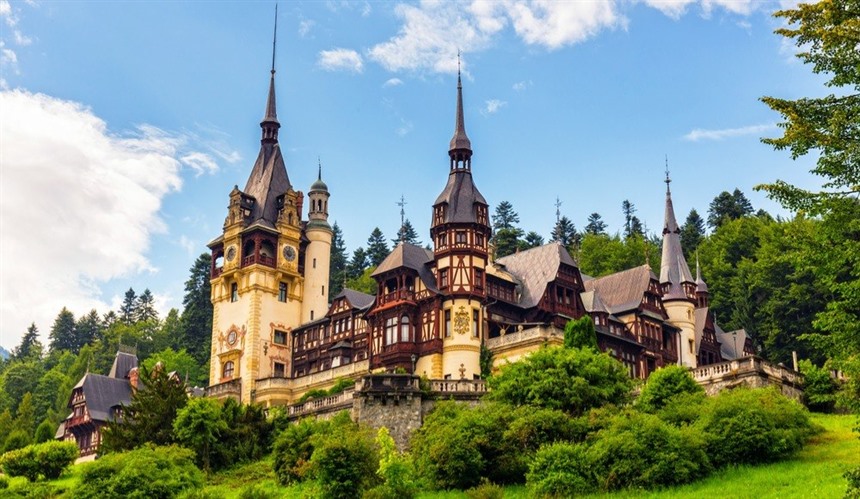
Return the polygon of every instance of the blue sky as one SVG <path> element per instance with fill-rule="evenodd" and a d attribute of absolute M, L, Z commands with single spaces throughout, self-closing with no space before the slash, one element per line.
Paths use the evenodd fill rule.
<path fill-rule="evenodd" d="M 293 187 L 305 192 L 316 177 L 318 157 L 331 192 L 330 217 L 342 227 L 349 251 L 364 243 L 375 225 L 392 238 L 399 224 L 398 198 L 406 197 L 406 215 L 427 242 L 431 203 L 447 181 L 447 145 L 453 130 L 458 48 L 463 54 L 466 127 L 474 148 L 473 171 L 477 185 L 492 206 L 507 199 L 520 214 L 521 227 L 548 237 L 555 220 L 555 198 L 562 200 L 561 211 L 581 229 L 592 211 L 601 214 L 613 232 L 622 228 L 621 202 L 629 198 L 651 232 L 662 229 L 664 157 L 668 154 L 676 212 L 681 221 L 692 207 L 705 216 L 709 202 L 721 191 L 741 188 L 758 208 L 786 215 L 752 186 L 779 178 L 810 188 L 818 183 L 809 173 L 813 158 L 795 160 L 760 143 L 759 137 L 776 135 L 778 116 L 757 100 L 765 94 L 789 98 L 823 94 L 822 80 L 793 58 L 794 48 L 772 33 L 779 23 L 769 15 L 781 4 L 746 0 L 570 2 L 508 1 L 447 3 L 290 2 L 279 5 L 276 82 L 282 146 Z M 66 304 L 77 316 L 95 307 L 102 313 L 117 305 L 125 289 L 152 289 L 162 311 L 182 305 L 183 285 L 193 260 L 221 230 L 231 187 L 244 184 L 257 153 L 271 59 L 273 2 L 0 2 L 0 346 L 14 348 L 30 321 L 38 324 L 44 342 L 57 311 Z"/>

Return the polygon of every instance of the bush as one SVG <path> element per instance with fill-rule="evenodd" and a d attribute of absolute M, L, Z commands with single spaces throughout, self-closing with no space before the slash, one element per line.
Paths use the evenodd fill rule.
<path fill-rule="evenodd" d="M 11 432 L 7 437 L 4 443 L 3 450 L 4 453 L 25 447 L 31 444 L 31 440 L 26 431 L 19 429 Z"/>
<path fill-rule="evenodd" d="M 442 489 L 466 489 L 478 484 L 485 466 L 485 462 L 478 444 L 475 430 L 470 423 L 468 416 L 469 409 L 452 401 L 439 402 L 436 407 L 426 418 L 422 426 L 412 435 L 411 448 L 418 473 L 434 487 Z"/>
<path fill-rule="evenodd" d="M 488 381 L 492 390 L 487 397 L 517 406 L 527 405 L 560 410 L 575 416 L 580 415 L 593 408 L 608 404 L 623 404 L 630 396 L 632 382 L 624 365 L 608 355 L 589 348 L 574 348 L 544 347 L 517 362 L 503 366 L 499 374 L 491 377 Z"/>
<path fill-rule="evenodd" d="M 215 469 L 220 469 L 240 463 L 259 460 L 271 452 L 274 429 L 273 422 L 267 419 L 263 408 L 259 405 L 242 405 L 232 399 L 228 399 L 220 407 L 220 419 L 224 424 L 219 431 L 220 437 L 212 450 L 211 467 Z"/>
<path fill-rule="evenodd" d="M 465 494 L 468 499 L 504 499 L 504 488 L 489 481 L 483 480 L 481 484 L 465 491 Z"/>
<path fill-rule="evenodd" d="M 711 467 L 706 453 L 704 440 L 692 427 L 676 428 L 667 424 L 654 415 L 632 411 L 627 411 L 614 417 L 608 427 L 598 432 L 587 454 L 588 465 L 597 475 L 599 489 L 612 490 L 633 487 L 652 488 L 686 483 L 707 474 Z"/>
<path fill-rule="evenodd" d="M 657 416 L 664 421 L 675 426 L 689 425 L 695 423 L 700 416 L 703 407 L 708 397 L 702 392 L 697 393 L 681 393 L 670 398 L 661 409 L 656 412 Z"/>
<path fill-rule="evenodd" d="M 376 497 L 382 498 L 387 497 L 394 499 L 410 499 L 416 496 L 418 489 L 415 478 L 415 473 L 409 456 L 398 452 L 394 441 L 390 435 L 387 428 L 383 427 L 378 430 L 376 438 L 376 445 L 379 451 L 379 466 L 376 473 L 383 482 L 377 489 Z"/>
<path fill-rule="evenodd" d="M 274 470 L 280 484 L 287 485 L 304 479 L 308 471 L 308 464 L 314 449 L 312 438 L 314 434 L 329 426 L 329 422 L 319 421 L 312 418 L 305 418 L 287 427 L 277 438 L 273 448 L 274 460 Z"/>
<path fill-rule="evenodd" d="M 715 466 L 746 463 L 752 464 L 773 461 L 784 457 L 801 448 L 807 438 L 816 431 L 809 419 L 808 411 L 800 404 L 784 396 L 773 387 L 762 389 L 740 388 L 722 392 L 715 397 L 709 398 L 703 406 L 701 416 L 695 427 L 706 437 L 708 454 Z"/>
<path fill-rule="evenodd" d="M 35 481 L 41 476 L 47 479 L 57 479 L 67 467 L 72 464 L 79 455 L 78 447 L 72 442 L 49 441 L 44 443 L 31 445 L 26 447 L 5 453 L 0 459 L 0 466 L 8 476 L 25 476 L 30 482 Z"/>
<path fill-rule="evenodd" d="M 312 474 L 323 498 L 353 498 L 376 485 L 376 474 L 379 458 L 372 434 L 368 430 L 350 421 L 350 424 L 334 426 L 330 432 L 316 434 L 312 437 L 314 449 L 309 463 Z"/>
<path fill-rule="evenodd" d="M 655 412 L 661 409 L 674 397 L 681 394 L 704 394 L 704 390 L 695 381 L 686 367 L 675 365 L 671 365 L 659 369 L 649 376 L 637 401 L 637 406 L 646 412 Z"/>
<path fill-rule="evenodd" d="M 303 394 L 296 402 L 297 404 L 301 404 L 309 400 L 328 396 L 328 391 L 321 389 L 313 389 Z"/>
<path fill-rule="evenodd" d="M 221 406 L 216 400 L 209 398 L 192 398 L 184 407 L 178 410 L 176 418 L 173 422 L 173 427 L 175 438 L 180 444 L 194 451 L 197 459 L 197 464 L 207 471 L 211 469 L 210 463 L 217 447 L 221 441 L 221 435 L 229 429 L 222 416 Z"/>
<path fill-rule="evenodd" d="M 574 444 L 563 442 L 558 442 L 540 448 L 531 462 L 526 477 L 526 482 L 532 494 L 537 497 L 569 497 L 587 493 L 593 490 L 596 479 L 587 459 L 586 448 L 584 444 Z"/>
<path fill-rule="evenodd" d="M 55 434 L 58 426 L 53 424 L 49 419 L 45 419 L 36 429 L 34 439 L 34 443 L 41 443 L 53 440 Z"/>
<path fill-rule="evenodd" d="M 9 479 L 4 475 L 0 475 L 0 490 L 8 489 L 9 485 Z"/>
<path fill-rule="evenodd" d="M 194 452 L 175 446 L 160 447 L 149 445 L 131 451 L 110 454 L 82 468 L 80 483 L 73 491 L 73 497 L 84 499 L 93 499 L 107 497 L 120 497 L 132 499 L 154 499 L 171 498 L 201 486 L 203 482 L 203 474 L 194 464 Z"/>
<path fill-rule="evenodd" d="M 845 499 L 860 499 L 860 467 L 857 467 L 846 472 L 843 476 L 848 482 L 848 488 L 845 495 Z"/>
<path fill-rule="evenodd" d="M 801 360 L 798 367 L 804 376 L 804 402 L 811 411 L 828 413 L 833 411 L 835 404 L 839 386 L 836 381 L 830 376 L 830 372 L 826 369 L 817 367 L 808 360 Z"/>

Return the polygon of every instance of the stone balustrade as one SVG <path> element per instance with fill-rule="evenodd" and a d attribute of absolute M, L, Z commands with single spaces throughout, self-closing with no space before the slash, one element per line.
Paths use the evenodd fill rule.
<path fill-rule="evenodd" d="M 750 356 L 692 369 L 691 374 L 697 383 L 701 385 L 710 396 L 724 389 L 742 385 L 753 387 L 761 387 L 769 385 L 778 386 L 784 395 L 798 399 L 802 396 L 803 375 L 799 373 L 781 365 L 775 365 L 756 356 Z"/>
<path fill-rule="evenodd" d="M 353 405 L 354 392 L 354 388 L 349 388 L 340 393 L 330 396 L 312 399 L 300 404 L 289 406 L 288 412 L 289 416 L 300 416 L 308 414 L 317 414 L 323 412 L 337 412 L 341 410 L 351 410 Z"/>
<path fill-rule="evenodd" d="M 206 390 L 206 396 L 210 397 L 219 398 L 235 397 L 238 401 L 241 397 L 241 379 L 237 379 L 210 386 Z"/>
<path fill-rule="evenodd" d="M 491 350 L 495 350 L 507 346 L 520 344 L 528 341 L 541 340 L 546 341 L 553 338 L 558 338 L 563 340 L 563 332 L 557 328 L 549 326 L 543 325 L 508 333 L 494 338 L 490 338 L 485 341 L 486 346 Z"/>
<path fill-rule="evenodd" d="M 485 380 L 430 380 L 430 389 L 431 393 L 483 393 L 487 392 L 487 386 Z"/>

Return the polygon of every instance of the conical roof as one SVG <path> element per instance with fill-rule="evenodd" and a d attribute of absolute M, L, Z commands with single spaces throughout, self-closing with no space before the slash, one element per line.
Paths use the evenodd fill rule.
<path fill-rule="evenodd" d="M 694 282 L 682 250 L 680 239 L 680 230 L 675 217 L 669 185 L 670 181 L 667 171 L 666 181 L 667 187 L 664 220 L 662 252 L 660 278 L 660 284 L 669 284 L 668 291 L 664 294 L 664 298 L 687 298 L 681 284 L 685 282 L 692 283 Z"/>
<path fill-rule="evenodd" d="M 455 117 L 455 131 L 450 143 L 449 151 L 452 152 L 456 150 L 471 150 L 471 143 L 466 133 L 463 110 L 462 86 L 460 74 L 458 69 L 457 103 Z"/>

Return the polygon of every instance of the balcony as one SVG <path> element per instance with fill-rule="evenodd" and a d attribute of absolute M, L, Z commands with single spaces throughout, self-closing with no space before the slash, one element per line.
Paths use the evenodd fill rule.
<path fill-rule="evenodd" d="M 254 264 L 258 264 L 270 267 L 275 267 L 276 262 L 274 257 L 272 257 L 260 254 L 261 255 L 256 255 L 252 254 L 252 255 L 245 256 L 242 260 L 242 266 L 244 267 L 249 266 Z"/>
<path fill-rule="evenodd" d="M 206 390 L 206 394 L 208 397 L 219 398 L 234 398 L 241 401 L 241 379 L 236 379 L 228 381 L 222 383 L 210 386 Z"/>
<path fill-rule="evenodd" d="M 477 393 L 483 393 L 487 392 L 487 386 L 485 380 L 469 380 L 464 379 L 460 380 L 430 380 L 430 391 L 436 394 L 454 394 Z"/>
<path fill-rule="evenodd" d="M 387 293 L 383 294 L 380 304 L 381 305 L 388 303 L 400 301 L 408 301 L 415 302 L 415 295 L 414 291 L 406 289 L 400 289 Z"/>

